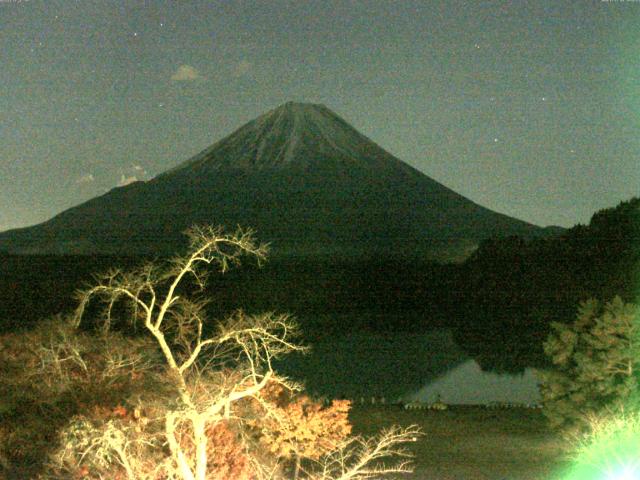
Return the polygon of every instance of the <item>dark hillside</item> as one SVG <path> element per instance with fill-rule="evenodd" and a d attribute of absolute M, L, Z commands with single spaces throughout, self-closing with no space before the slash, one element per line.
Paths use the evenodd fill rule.
<path fill-rule="evenodd" d="M 574 319 L 579 302 L 592 297 L 606 302 L 618 294 L 630 302 L 638 301 L 640 281 L 640 199 L 635 198 L 594 214 L 588 226 L 578 225 L 556 237 L 528 241 L 515 237 L 485 241 L 463 265 L 460 272 L 461 288 L 465 293 L 460 313 L 466 319 L 467 328 L 459 331 L 459 341 L 487 367 L 507 369 L 525 364 L 534 364 L 543 360 L 541 345 L 547 334 L 552 321 L 568 322 Z M 506 349 L 508 356 L 500 355 Z"/>

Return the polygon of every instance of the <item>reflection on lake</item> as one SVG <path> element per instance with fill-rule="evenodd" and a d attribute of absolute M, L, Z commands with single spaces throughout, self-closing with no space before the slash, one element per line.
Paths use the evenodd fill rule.
<path fill-rule="evenodd" d="M 539 395 L 535 378 L 530 368 L 522 375 L 496 374 L 482 371 L 476 362 L 469 358 L 455 343 L 451 332 L 446 329 L 438 329 L 422 334 L 378 334 L 358 332 L 348 336 L 327 336 L 315 342 L 310 354 L 289 356 L 276 365 L 278 371 L 304 383 L 308 391 L 317 395 L 352 398 L 382 396 L 392 402 L 398 399 L 409 400 L 434 401 L 439 393 L 443 401 L 454 404 L 486 403 L 491 401 L 529 403 L 539 402 Z"/>
<path fill-rule="evenodd" d="M 480 367 L 475 361 L 470 359 L 447 372 L 441 377 L 429 383 L 407 399 L 430 403 L 435 401 L 439 398 L 447 404 L 487 404 L 491 402 L 500 402 L 530 404 L 540 403 L 541 398 L 538 388 L 537 380 L 532 369 L 528 368 L 521 374 L 500 374 L 489 372 L 483 372 Z"/>

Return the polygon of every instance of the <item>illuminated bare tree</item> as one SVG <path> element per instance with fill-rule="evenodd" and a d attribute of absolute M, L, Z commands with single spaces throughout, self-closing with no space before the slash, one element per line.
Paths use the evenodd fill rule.
<path fill-rule="evenodd" d="M 190 246 L 187 254 L 173 259 L 164 266 L 148 264 L 131 271 L 114 270 L 96 278 L 96 284 L 78 293 L 79 305 L 74 316 L 75 325 L 79 325 L 90 303 L 97 299 L 105 307 L 100 317 L 103 333 L 107 335 L 122 304 L 131 308 L 130 321 L 143 326 L 155 341 L 165 370 L 160 375 L 173 393 L 157 395 L 154 419 L 147 419 L 139 410 L 153 401 L 148 398 L 132 413 L 120 405 L 101 427 L 80 418 L 65 431 L 55 462 L 59 470 L 70 458 L 86 473 L 88 460 L 97 469 L 119 468 L 122 477 L 127 479 L 158 478 L 189 480 L 203 480 L 215 477 L 212 459 L 227 441 L 215 442 L 215 438 L 230 438 L 228 426 L 232 420 L 242 427 L 248 399 L 262 404 L 265 417 L 271 417 L 270 429 L 286 423 L 279 410 L 265 402 L 261 392 L 274 384 L 294 392 L 301 387 L 274 372 L 272 361 L 286 353 L 306 350 L 296 342 L 298 327 L 288 315 L 273 314 L 249 315 L 239 311 L 212 328 L 206 321 L 206 300 L 186 296 L 185 283 L 195 284 L 202 291 L 206 281 L 206 267 L 216 264 L 223 273 L 245 255 L 264 260 L 267 248 L 255 242 L 251 231 L 238 230 L 235 234 L 226 235 L 220 229 L 196 227 L 188 231 Z M 335 445 L 322 459 L 313 459 L 302 473 L 308 479 L 340 480 L 359 479 L 409 471 L 408 464 L 403 460 L 389 467 L 377 462 L 381 457 L 405 453 L 395 447 L 401 443 L 415 439 L 419 431 L 411 428 L 389 430 L 375 440 L 366 440 L 356 437 Z M 271 462 L 261 461 L 246 448 L 226 454 L 250 459 L 239 470 L 250 464 L 253 477 L 277 479 L 283 475 L 277 459 Z M 122 365 L 130 365 L 123 358 Z"/>
<path fill-rule="evenodd" d="M 151 263 L 131 272 L 114 270 L 98 278 L 98 284 L 80 293 L 76 319 L 79 323 L 90 300 L 95 297 L 101 298 L 106 304 L 103 321 L 104 330 L 109 330 L 113 308 L 122 299 L 133 308 L 132 320 L 141 322 L 156 341 L 161 351 L 180 400 L 174 408 L 166 412 L 164 431 L 174 465 L 180 478 L 191 480 L 205 480 L 207 473 L 207 426 L 231 417 L 233 403 L 256 394 L 270 381 L 277 381 L 291 387 L 286 380 L 274 375 L 271 360 L 284 353 L 303 349 L 291 340 L 298 329 L 288 316 L 268 314 L 250 317 L 239 312 L 218 327 L 216 332 L 205 337 L 205 301 L 193 300 L 178 294 L 179 287 L 188 277 L 202 288 L 206 279 L 205 265 L 217 264 L 224 273 L 230 265 L 238 263 L 242 255 L 250 254 L 260 261 L 264 259 L 266 247 L 255 243 L 251 232 L 240 230 L 232 235 L 224 235 L 221 230 L 207 227 L 189 230 L 190 246 L 188 254 L 174 259 L 163 270 Z M 208 352 L 219 366 L 234 360 L 237 381 L 223 389 L 224 382 L 215 381 L 215 390 L 210 389 L 197 364 L 199 357 Z M 187 422 L 195 447 L 195 464 L 189 460 L 178 437 L 178 432 Z"/>

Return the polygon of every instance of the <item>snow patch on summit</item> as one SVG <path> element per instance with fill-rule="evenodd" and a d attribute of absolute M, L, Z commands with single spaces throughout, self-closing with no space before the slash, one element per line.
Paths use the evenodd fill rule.
<path fill-rule="evenodd" d="M 258 118 L 255 124 L 255 138 L 260 140 L 256 150 L 255 164 L 260 165 L 266 164 L 279 165 L 292 163 L 296 160 L 298 151 L 304 144 L 305 137 L 311 137 L 315 147 L 320 147 L 324 144 L 326 149 L 336 151 L 355 160 L 359 157 L 356 147 L 367 140 L 355 131 L 351 131 L 343 121 L 323 105 L 289 102 Z M 282 146 L 275 158 L 264 158 L 273 139 L 281 139 Z"/>
<path fill-rule="evenodd" d="M 246 170 L 255 170 L 281 168 L 296 165 L 307 165 L 325 160 L 384 171 L 395 168 L 408 172 L 410 167 L 397 159 L 355 129 L 344 120 L 324 105 L 318 104 L 287 102 L 247 123 L 231 134 L 207 148 L 185 162 L 161 175 L 166 178 L 179 171 L 183 175 L 199 177 L 221 169 Z"/>

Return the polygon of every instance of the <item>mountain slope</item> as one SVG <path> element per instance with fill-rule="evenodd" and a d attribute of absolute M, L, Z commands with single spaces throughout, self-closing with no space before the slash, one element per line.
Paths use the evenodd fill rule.
<path fill-rule="evenodd" d="M 483 239 L 492 236 L 521 235 L 527 237 L 545 235 L 545 229 L 491 211 L 472 202 L 402 162 L 358 132 L 325 106 L 289 102 L 255 119 L 187 161 L 147 182 L 138 182 L 119 188 L 65 211 L 43 224 L 0 234 L 0 250 L 12 252 L 85 253 L 171 253 L 183 243 L 181 232 L 194 223 L 222 224 L 230 228 L 240 225 L 257 229 L 260 240 L 271 241 L 276 253 L 311 255 L 319 254 L 346 255 L 402 253 L 411 256 L 432 256 L 451 259 L 465 256 Z"/>

